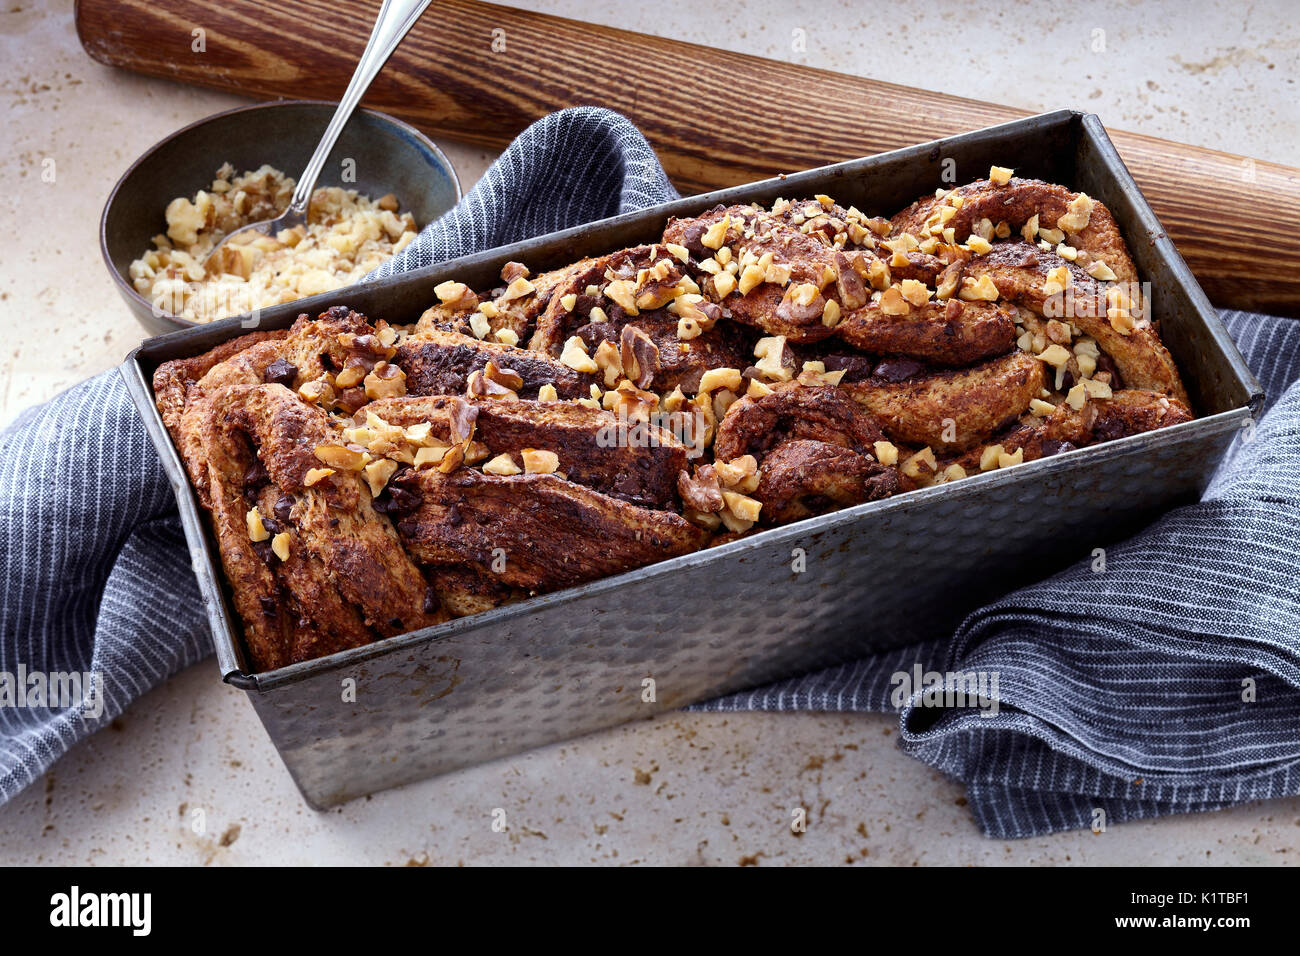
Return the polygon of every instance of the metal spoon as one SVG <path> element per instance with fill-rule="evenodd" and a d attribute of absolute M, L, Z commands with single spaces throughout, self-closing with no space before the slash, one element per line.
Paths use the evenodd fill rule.
<path fill-rule="evenodd" d="M 297 182 L 290 202 L 285 212 L 274 218 L 253 223 L 235 230 L 223 237 L 208 255 L 204 266 L 209 272 L 222 271 L 213 267 L 220 250 L 235 237 L 250 233 L 273 236 L 282 230 L 307 224 L 310 201 L 322 169 L 348 120 L 376 75 L 432 0 L 384 0 L 364 52 L 332 118 L 319 144 Z"/>

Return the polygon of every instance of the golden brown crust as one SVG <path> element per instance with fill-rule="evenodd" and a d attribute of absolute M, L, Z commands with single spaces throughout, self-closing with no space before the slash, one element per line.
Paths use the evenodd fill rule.
<path fill-rule="evenodd" d="M 1112 358 L 1128 386 L 1162 392 L 1186 404 L 1189 400 L 1176 365 L 1154 328 L 1138 326 L 1126 333 L 1117 330 L 1108 317 L 1108 304 L 1105 288 L 1080 268 L 1051 253 L 1022 242 L 999 243 L 990 254 L 974 258 L 965 265 L 965 275 L 975 280 L 985 275 L 993 282 L 1002 298 L 1032 310 L 1040 315 L 1069 320 L 1085 334 L 1094 338 L 1102 350 Z M 1045 290 L 1049 274 L 1062 267 L 1068 272 L 1071 281 L 1068 290 L 1049 295 Z"/>
<path fill-rule="evenodd" d="M 1025 412 L 1046 383 L 1042 363 L 1023 353 L 1017 353 L 964 370 L 939 372 L 899 382 L 886 382 L 870 379 L 846 385 L 847 392 L 879 421 L 886 434 L 895 442 L 948 451 L 963 450 L 983 442 L 996 431 Z"/>
<path fill-rule="evenodd" d="M 214 366 L 236 356 L 252 346 L 268 340 L 281 340 L 290 334 L 289 330 L 252 332 L 220 344 L 209 351 L 193 357 L 164 363 L 156 369 L 153 379 L 155 402 L 165 425 L 175 438 L 176 431 L 189 400 L 190 391 Z"/>
<path fill-rule="evenodd" d="M 508 604 L 526 597 L 526 593 L 503 583 L 494 575 L 482 574 L 467 566 L 429 566 L 426 574 L 440 603 L 452 617 L 464 617 Z"/>
<path fill-rule="evenodd" d="M 567 399 L 587 397 L 597 376 L 576 371 L 544 353 L 481 340 L 459 332 L 436 329 L 429 329 L 407 339 L 398 346 L 394 363 L 405 371 L 408 392 L 415 395 L 465 394 L 470 375 L 483 370 L 489 362 L 518 373 L 524 381 L 518 392 L 521 397 L 536 398 L 541 387 L 548 384 L 555 387 L 558 397 Z"/>
<path fill-rule="evenodd" d="M 766 523 L 783 524 L 838 508 L 846 507 L 889 496 L 898 490 L 898 474 L 894 469 L 880 465 L 869 455 L 838 444 L 802 439 L 785 441 L 766 454 L 762 461 L 761 479 L 754 495 L 763 505 L 763 518 Z"/>
<path fill-rule="evenodd" d="M 748 454 L 759 456 L 777 444 L 792 439 L 807 439 L 860 451 L 869 451 L 875 442 L 884 439 L 879 423 L 838 388 L 828 385 L 807 385 L 797 380 L 778 386 L 765 396 L 741 398 L 730 407 L 719 426 L 713 452 L 718 460 L 727 461 Z"/>
<path fill-rule="evenodd" d="M 883 312 L 879 303 L 872 303 L 848 315 L 835 330 L 841 340 L 865 352 L 877 355 L 903 355 L 951 366 L 964 366 L 1011 351 L 1015 338 L 1014 313 L 1008 307 L 984 303 L 965 303 L 958 299 L 930 302 L 903 315 L 890 315 Z"/>
<path fill-rule="evenodd" d="M 643 424 L 645 442 L 619 441 L 617 416 L 571 403 L 548 403 L 494 399 L 469 402 L 476 409 L 474 438 L 484 443 L 492 455 L 511 454 L 518 461 L 524 448 L 542 448 L 557 453 L 559 470 L 570 480 L 636 504 L 659 508 L 673 504 L 676 476 L 687 464 L 687 449 L 670 431 L 651 424 Z M 406 426 L 430 422 L 434 436 L 447 441 L 451 431 L 454 399 L 446 396 L 404 397 L 375 401 L 365 409 L 392 424 Z"/>
<path fill-rule="evenodd" d="M 427 564 L 465 566 L 510 586 L 538 593 L 574 585 L 699 549 L 709 534 L 670 512 L 644 509 L 549 474 L 495 476 L 464 468 L 449 475 L 430 469 L 411 473 L 406 479 L 422 498 L 420 508 L 396 522 L 404 544 L 412 557 Z"/>
<path fill-rule="evenodd" d="M 718 207 L 697 218 L 670 221 L 665 232 L 665 241 L 678 244 L 702 259 L 716 256 L 716 250 L 704 244 L 709 238 L 709 230 L 726 218 L 730 223 L 720 240 L 731 252 L 732 259 L 738 263 L 751 259 L 756 263 L 769 254 L 774 265 L 790 267 L 787 283 L 764 282 L 746 293 L 740 287 L 721 298 L 709 293 L 717 280 L 705 272 L 696 278 L 707 296 L 718 299 L 733 319 L 796 342 L 816 342 L 829 336 L 834 330 L 822 320 L 826 300 L 834 300 L 846 311 L 864 304 L 867 295 L 862 280 L 843 253 L 790 226 L 778 217 L 749 206 Z M 794 290 L 811 285 L 817 292 L 807 304 L 793 299 Z"/>
<path fill-rule="evenodd" d="M 277 667 L 328 648 L 330 652 L 369 641 L 372 631 L 386 636 L 412 630 L 445 620 L 445 615 L 426 609 L 428 589 L 419 571 L 404 553 L 388 520 L 372 509 L 369 490 L 356 474 L 336 473 L 308 487 L 307 472 L 321 465 L 312 449 L 337 440 L 336 430 L 322 411 L 298 399 L 284 385 L 225 385 L 207 406 L 211 439 L 206 448 L 213 521 L 223 562 L 241 615 L 250 652 L 259 670 Z M 248 512 L 253 505 L 271 502 L 276 502 L 262 520 L 288 537 L 288 559 L 269 553 L 249 539 Z M 291 601 L 281 600 L 282 589 L 293 596 Z"/>
<path fill-rule="evenodd" d="M 999 445 L 1006 452 L 1023 451 L 1023 460 L 1028 461 L 1051 456 L 1076 448 L 1160 429 L 1192 420 L 1194 416 L 1188 407 L 1176 399 L 1157 392 L 1139 389 L 1121 389 L 1114 392 L 1110 399 L 1102 401 L 1089 400 L 1079 408 L 1063 402 L 1045 417 L 1027 417 L 991 438 L 989 444 Z M 967 452 L 953 460 L 970 473 L 978 472 L 986 445 Z"/>
<path fill-rule="evenodd" d="M 956 189 L 953 193 L 962 200 L 962 205 L 945 225 L 954 228 L 956 242 L 965 242 L 977 222 L 987 218 L 994 226 L 1005 221 L 1013 235 L 1018 235 L 1032 217 L 1037 216 L 1040 227 L 1054 229 L 1079 194 L 1060 186 L 1033 179 L 1012 178 L 1006 185 L 999 185 L 985 179 Z M 1077 232 L 1065 230 L 1067 243 L 1107 263 L 1121 282 L 1134 282 L 1137 278 L 1136 269 L 1113 217 L 1103 203 L 1095 202 L 1087 226 Z M 936 209 L 949 201 L 946 196 L 923 199 L 892 218 L 894 230 L 921 235 L 926 222 Z"/>

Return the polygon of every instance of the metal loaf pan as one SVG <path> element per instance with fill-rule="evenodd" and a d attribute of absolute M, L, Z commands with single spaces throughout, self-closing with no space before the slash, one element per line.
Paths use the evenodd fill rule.
<path fill-rule="evenodd" d="M 972 608 L 1021 584 L 1041 577 L 1140 527 L 1164 509 L 1196 499 L 1229 444 L 1263 399 L 1258 384 L 1093 115 L 1058 111 L 898 151 L 689 198 L 263 312 L 259 327 L 278 328 L 339 302 L 391 323 L 413 321 L 434 298 L 432 288 L 447 277 L 491 287 L 506 260 L 522 260 L 537 271 L 658 237 L 668 217 L 694 214 L 717 204 L 829 195 L 868 214 L 890 215 L 927 191 L 983 177 L 993 163 L 1090 193 L 1111 208 L 1151 289 L 1153 309 L 1201 416 L 1195 421 L 825 515 L 593 583 L 275 671 L 250 673 L 225 588 L 217 547 L 154 405 L 150 380 L 159 362 L 197 354 L 245 331 L 238 319 L 149 339 L 121 367 L 174 487 L 224 679 L 246 691 L 307 802 L 320 809 L 377 791 L 877 651 L 945 634 Z M 643 702 L 643 679 L 655 681 L 655 701 Z M 344 692 L 347 679 L 355 680 L 355 702 Z"/>

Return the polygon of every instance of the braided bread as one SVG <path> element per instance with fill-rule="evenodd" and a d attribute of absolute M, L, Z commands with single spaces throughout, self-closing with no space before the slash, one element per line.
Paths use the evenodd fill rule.
<path fill-rule="evenodd" d="M 1152 319 L 1130 255 L 1109 212 L 1091 197 L 994 167 L 988 179 L 922 199 L 888 220 L 841 207 L 828 197 L 758 206 L 723 206 L 668 223 L 659 242 L 616 251 L 535 276 L 520 262 L 505 265 L 498 288 L 479 290 L 448 280 L 419 322 L 402 328 L 337 307 L 279 332 L 247 334 L 196 358 L 167 363 L 155 373 L 156 401 L 211 521 L 255 668 L 275 668 L 630 569 L 804 517 L 1190 420 L 1188 393 Z"/>

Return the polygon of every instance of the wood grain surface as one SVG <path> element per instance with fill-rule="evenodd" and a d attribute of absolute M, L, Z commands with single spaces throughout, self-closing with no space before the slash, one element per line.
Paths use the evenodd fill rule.
<path fill-rule="evenodd" d="M 1023 116 L 1022 110 L 469 0 L 439 0 L 425 13 L 369 90 L 365 103 L 400 117 L 431 134 L 499 149 L 545 113 L 573 105 L 598 104 L 624 113 L 644 131 L 679 190 L 700 191 L 889 150 Z M 76 26 L 84 48 L 98 61 L 135 71 L 254 97 L 339 98 L 367 39 L 379 0 L 341 3 L 327 0 L 77 0 Z M 1294 225 L 1300 203 L 1300 169 L 1120 131 L 1110 132 L 1118 150 L 1212 301 L 1219 305 L 1300 316 L 1300 232 Z"/>

